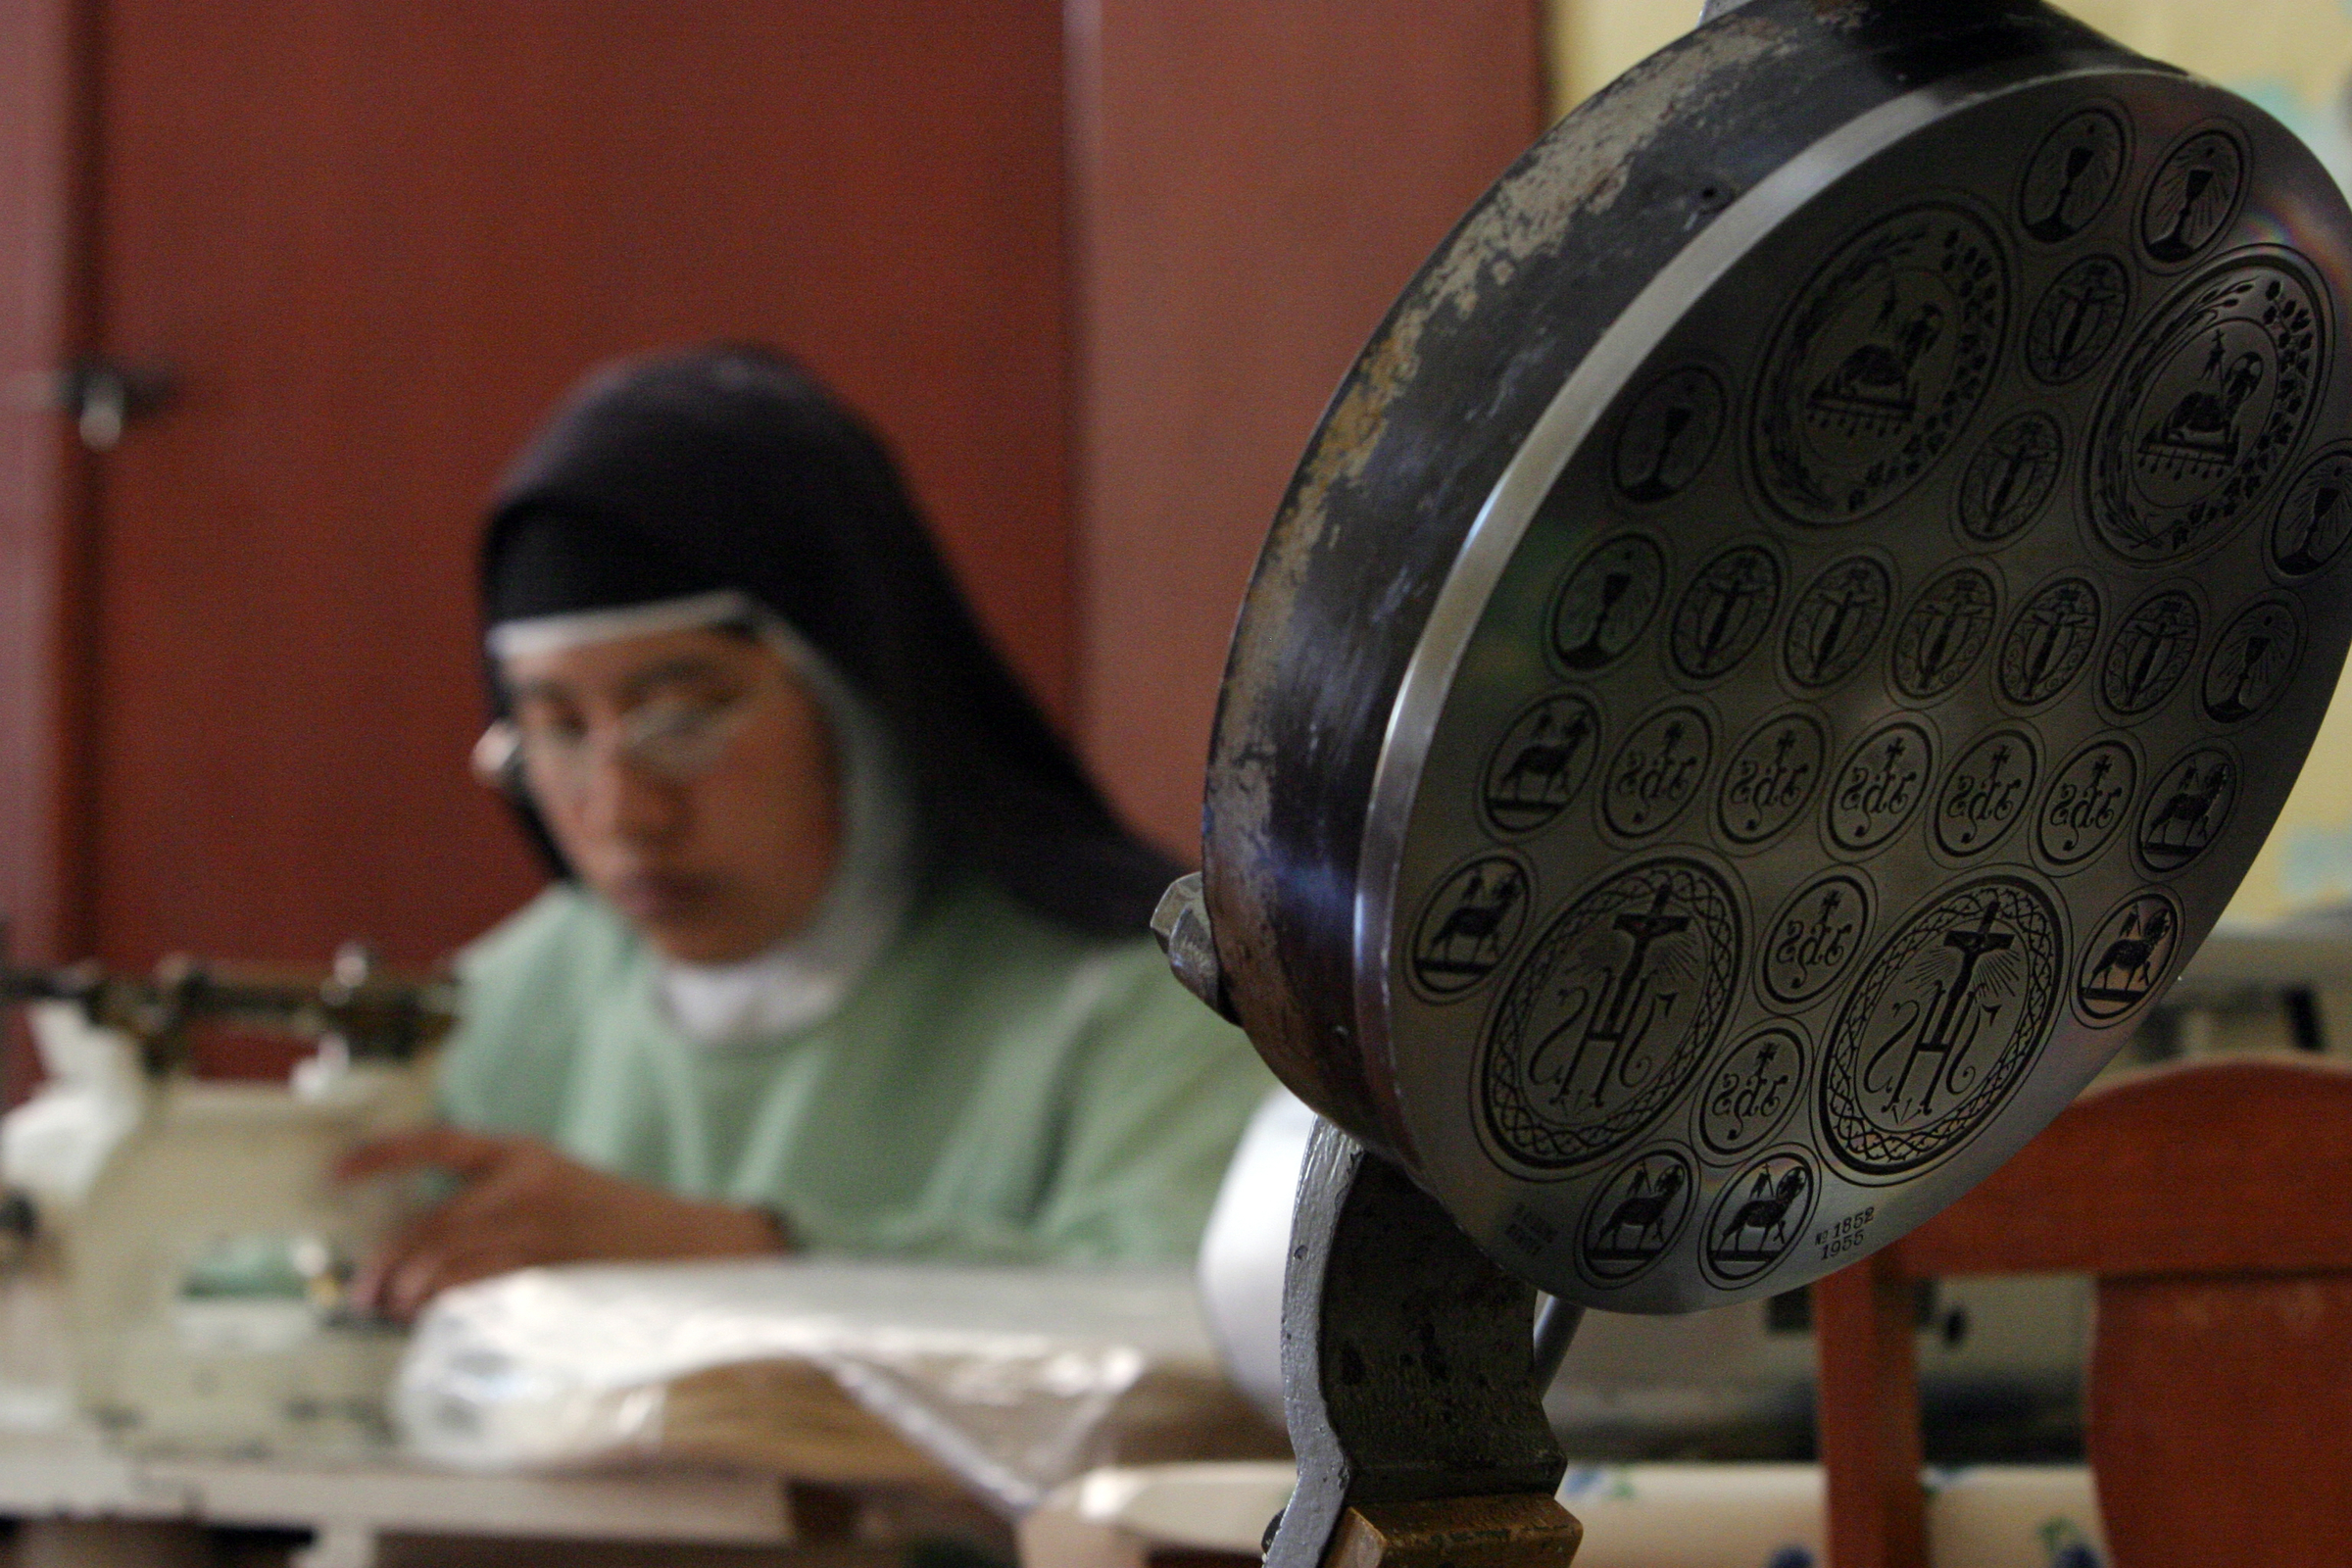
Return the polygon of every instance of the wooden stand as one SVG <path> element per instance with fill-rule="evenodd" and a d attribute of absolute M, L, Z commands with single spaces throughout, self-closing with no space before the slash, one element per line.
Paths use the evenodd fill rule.
<path fill-rule="evenodd" d="M 1267 1568 L 1569 1568 L 1583 1531 L 1553 1497 L 1566 1465 L 1543 1412 L 1532 1353 L 1535 1291 L 1489 1261 L 1436 1203 L 1396 1170 L 1325 1122 L 1313 1134 L 1298 1193 L 1285 1290 L 1283 1347 L 1288 1423 L 1298 1465 L 1298 1488 L 1268 1540 Z"/>

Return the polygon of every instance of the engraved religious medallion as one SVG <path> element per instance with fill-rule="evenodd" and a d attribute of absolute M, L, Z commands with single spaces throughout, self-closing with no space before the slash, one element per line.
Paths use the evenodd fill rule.
<path fill-rule="evenodd" d="M 1909 820 L 1927 794 L 1934 750 L 1925 729 L 1909 720 L 1896 720 L 1881 726 L 1849 749 L 1832 781 L 1828 817 L 1829 836 L 1839 848 L 1858 853 L 1873 851 L 1888 842 Z"/>
<path fill-rule="evenodd" d="M 1657 545 L 1642 535 L 1619 535 L 1589 553 L 1562 582 L 1554 598 L 1550 617 L 1550 641 L 1554 658 L 1568 670 L 1588 673 L 1612 663 L 1639 640 L 1657 609 L 1664 590 L 1665 563 Z"/>
<path fill-rule="evenodd" d="M 1895 632 L 1892 657 L 1892 677 L 1897 690 L 1915 701 L 1928 702 L 1948 692 L 1970 672 L 1990 639 L 1997 612 L 1996 590 L 1990 577 L 1980 568 L 1965 565 L 1951 569 L 1930 582 L 1915 600 Z"/>
<path fill-rule="evenodd" d="M 2035 814 L 2035 848 L 2050 866 L 2061 871 L 2076 869 L 2092 859 L 2103 850 L 2131 811 L 2136 797 L 2136 762 L 2131 748 L 2117 738 L 2094 741 L 2082 747 L 2058 770 Z"/>
<path fill-rule="evenodd" d="M 2123 263 L 2110 256 L 2094 255 L 2073 264 L 2050 285 L 2030 318 L 2025 341 L 2025 360 L 2033 376 L 2053 387 L 2074 381 L 2089 371 L 2115 343 L 2130 313 L 2132 294 L 2130 276 Z"/>
<path fill-rule="evenodd" d="M 1694 860 L 1667 857 L 1611 876 L 1573 901 L 1550 920 L 1509 979 L 1488 1023 L 1476 1080 L 1481 1131 L 1498 1156 L 1521 1167 L 1565 1173 L 1622 1150 L 1682 1094 L 1715 1045 L 1731 1005 L 1743 950 L 1738 900 L 1718 873 Z"/>
<path fill-rule="evenodd" d="M 1755 467 L 1768 497 L 1799 523 L 1831 524 L 1859 518 L 1898 498 L 1927 472 L 1968 421 L 1988 386 L 2008 315 L 2008 267 L 1998 241 L 1976 215 L 1954 206 L 1928 203 L 1878 220 L 1846 242 L 1798 296 L 1762 361 L 1768 368 L 1755 394 L 1752 440 Z"/>
<path fill-rule="evenodd" d="M 1721 384 L 1712 371 L 1700 367 L 1686 367 L 1663 374 L 1634 399 L 1622 422 L 1614 449 L 1613 475 L 1620 495 L 1638 504 L 1664 501 L 1681 492 L 1703 469 L 1723 429 L 1727 401 Z"/>
<path fill-rule="evenodd" d="M 1802 1038 L 1792 1025 L 1775 1024 L 1759 1030 L 1738 1043 L 1708 1073 L 1702 1086 L 1698 1117 L 1701 1143 L 1709 1153 L 1728 1160 L 1766 1140 L 1777 1130 L 1798 1099 L 1808 1054 Z"/>
<path fill-rule="evenodd" d="M 2202 711 L 2216 723 L 2233 725 L 2258 715 L 2284 690 L 2298 665 L 2302 642 L 2299 619 L 2290 602 L 2270 598 L 2240 612 L 2220 634 L 2206 667 L 2202 687 Z"/>
<path fill-rule="evenodd" d="M 1629 1281 L 1663 1255 L 1679 1237 L 1697 1199 L 1695 1175 L 1690 1160 L 1677 1149 L 1666 1147 L 1648 1151 L 1626 1164 L 1597 1194 L 1587 1215 L 1582 1234 L 1579 1260 L 1588 1276 L 1604 1287 Z"/>
<path fill-rule="evenodd" d="M 1965 751 L 1937 791 L 1932 824 L 1936 845 L 1946 854 L 1958 858 L 1978 855 L 1997 843 L 2026 812 L 2037 772 L 2036 750 L 2031 737 L 2016 728 L 2000 728 L 1981 738 Z"/>
<path fill-rule="evenodd" d="M 1626 838 L 1639 838 L 1657 832 L 1677 817 L 1698 791 L 1711 758 L 1712 733 L 1705 716 L 1693 708 L 1673 707 L 1658 711 L 1635 728 L 1610 761 L 1602 782 L 1603 814 L 1609 828 Z"/>
<path fill-rule="evenodd" d="M 2107 547 L 2136 565 L 2176 561 L 2227 539 L 2259 503 L 2309 428 L 2326 349 L 2312 288 L 2300 271 L 2279 261 L 2264 259 L 2231 265 L 2195 285 L 2142 335 L 2105 399 L 2091 452 L 2090 498 L 2094 530 Z"/>
<path fill-rule="evenodd" d="M 2338 443 L 2307 462 L 2287 490 L 2276 514 L 2269 535 L 2270 562 L 2276 570 L 2288 579 L 2305 577 L 2324 569 L 2335 560 L 2352 530 L 2352 445 Z"/>
<path fill-rule="evenodd" d="M 1975 541 L 1993 546 L 2014 537 L 2034 521 L 2056 487 L 2064 457 L 2063 437 L 2055 419 L 2040 411 L 2029 411 L 2004 421 L 1981 443 L 1964 471 L 1959 489 L 1958 512 L 1961 530 Z"/>
<path fill-rule="evenodd" d="M 2085 947 L 2076 987 L 2075 1011 L 2091 1027 L 2110 1027 L 2134 1011 L 2152 997 L 2161 981 L 2167 978 L 2179 947 L 2181 921 L 2179 904 L 2167 893 L 2148 889 L 2124 901 L 2104 918 Z"/>
<path fill-rule="evenodd" d="M 2101 617 L 2098 592 L 2087 578 L 2069 575 L 2036 591 L 2019 612 L 2004 640 L 1998 669 L 2000 692 L 2012 703 L 2022 708 L 2036 708 L 2062 694 L 2085 665 L 2097 637 Z"/>
<path fill-rule="evenodd" d="M 1792 1007 L 1807 1004 L 1825 994 L 1846 970 L 1868 937 L 1872 900 L 1865 884 L 1856 873 L 1837 872 L 1813 880 L 1788 899 L 1761 936 L 1761 973 L 1764 990 L 1774 1001 Z"/>
<path fill-rule="evenodd" d="M 2211 84 L 2123 53 L 2033 7 L 1863 6 L 1894 74 L 1855 69 L 1852 6 L 1789 3 L 1721 16 L 1644 70 L 1687 108 L 1782 80 L 1781 114 L 1742 118 L 1734 168 L 1700 122 L 1661 130 L 1656 92 L 1606 93 L 1569 116 L 1432 259 L 1350 370 L 1282 502 L 1232 645 L 1207 778 L 1201 885 L 1159 911 L 1181 978 L 1233 1012 L 1336 1127 L 1404 1165 L 1490 1257 L 1560 1298 L 1619 1312 L 1689 1312 L 1790 1290 L 1895 1241 L 2021 1148 L 2162 1002 L 2271 830 L 2352 639 L 2352 384 L 2340 324 L 2352 299 L 2352 208 L 2288 128 Z"/>
<path fill-rule="evenodd" d="M 1758 545 L 1739 545 L 1720 554 L 1698 570 L 1677 606 L 1670 645 L 1676 667 L 1692 680 L 1710 680 L 1727 673 L 1746 658 L 1765 634 L 1779 603 L 1782 570 L 1775 555 Z"/>
<path fill-rule="evenodd" d="M 2068 116 L 2046 134 L 2026 167 L 2017 201 L 2020 226 L 2032 238 L 2044 244 L 2058 244 L 2082 231 L 2095 220 L 2119 184 L 2126 166 L 2127 138 L 2120 116 L 2105 107 L 2090 107 Z"/>
<path fill-rule="evenodd" d="M 1827 739 L 1819 720 L 1800 711 L 1770 719 L 1753 730 L 1733 755 L 1717 796 L 1717 824 L 1724 837 L 1742 847 L 1758 845 L 1778 835 L 1801 814 L 1818 790 L 1827 760 Z"/>
<path fill-rule="evenodd" d="M 1531 870 L 1515 857 L 1491 853 L 1465 864 L 1444 880 L 1426 902 L 1416 929 L 1409 969 L 1415 989 L 1434 1002 L 1450 1002 L 1470 993 L 1497 967 L 1512 949 L 1526 924 L 1534 886 Z"/>
<path fill-rule="evenodd" d="M 2244 186 L 2245 155 L 2233 132 L 2216 127 L 2190 134 L 2166 155 L 2142 201 L 2138 235 L 2149 257 L 2162 265 L 2188 261 L 2214 239 L 2233 217 Z"/>
<path fill-rule="evenodd" d="M 2140 814 L 2135 842 L 2140 859 L 2153 871 L 2170 874 L 2187 865 L 2207 849 L 2227 825 L 2239 791 L 2240 779 L 2237 761 L 2225 747 L 2209 745 L 2192 748 L 2158 774 Z"/>
<path fill-rule="evenodd" d="M 1592 704 L 1578 693 L 1560 692 L 1541 699 L 1522 711 L 1493 750 L 1480 802 L 1489 822 L 1504 836 L 1531 832 L 1547 825 L 1576 799 L 1592 773 L 1601 743 L 1600 719 Z"/>
<path fill-rule="evenodd" d="M 2177 689 L 2193 662 L 2201 632 L 2201 617 L 2195 599 L 2181 589 L 2161 589 L 2145 597 L 2125 615 L 2101 664 L 2100 699 L 2117 716 L 2131 721 L 2157 710 Z"/>
<path fill-rule="evenodd" d="M 1830 1153 L 1864 1180 L 1903 1177 L 1952 1152 L 1993 1115 L 2039 1053 L 2055 1017 L 2064 938 L 2057 910 L 2041 890 L 2018 878 L 1997 875 L 1943 893 L 1904 923 L 1871 960 L 1848 995 L 1824 1052 L 1818 1120 Z"/>
<path fill-rule="evenodd" d="M 1849 557 L 1823 571 L 1806 590 L 1793 609 L 1784 639 L 1784 660 L 1791 679 L 1802 687 L 1832 686 L 1851 672 L 1868 654 L 1887 616 L 1893 588 L 1887 569 L 1874 556 Z"/>
<path fill-rule="evenodd" d="M 1821 1185 L 1811 1159 L 1804 1152 L 1784 1149 L 1753 1162 L 1724 1187 L 1710 1215 L 1701 1257 L 1710 1276 L 1728 1285 L 1742 1285 L 1767 1273 L 1802 1238 Z"/>

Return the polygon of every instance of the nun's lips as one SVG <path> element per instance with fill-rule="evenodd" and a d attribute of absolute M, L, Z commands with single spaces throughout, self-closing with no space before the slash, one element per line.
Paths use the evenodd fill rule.
<path fill-rule="evenodd" d="M 646 924 L 659 925 L 674 923 L 703 911 L 717 894 L 719 879 L 707 874 L 661 871 L 638 871 L 621 876 L 606 891 L 612 904 L 624 914 Z"/>

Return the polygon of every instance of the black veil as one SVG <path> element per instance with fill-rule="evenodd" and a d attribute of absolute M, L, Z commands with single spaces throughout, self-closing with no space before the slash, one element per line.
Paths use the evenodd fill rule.
<path fill-rule="evenodd" d="M 521 452 L 501 485 L 482 543 L 484 611 L 491 621 L 734 587 L 762 602 L 828 657 L 888 724 L 910 775 L 929 870 L 976 869 L 1031 908 L 1088 933 L 1135 932 L 1177 868 L 1125 828 L 976 626 L 878 437 L 800 368 L 763 348 L 720 346 L 612 366 L 591 375 Z M 512 548 L 530 554 L 551 528 L 574 535 L 573 557 L 599 563 L 556 584 L 544 573 L 513 570 Z M 528 833 L 559 875 L 570 874 L 527 802 L 516 802 Z"/>

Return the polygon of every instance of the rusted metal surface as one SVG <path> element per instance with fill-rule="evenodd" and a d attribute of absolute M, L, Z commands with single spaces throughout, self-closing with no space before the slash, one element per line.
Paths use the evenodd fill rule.
<path fill-rule="evenodd" d="M 1351 905 L 1366 798 L 1389 705 L 1443 576 L 1498 474 L 1575 364 L 1661 266 L 1752 184 L 1837 126 L 1923 81 L 2048 49 L 2107 49 L 2092 33 L 2037 6 L 1803 4 L 1763 0 L 1651 57 L 1563 121 L 1495 184 L 1405 291 L 1335 396 L 1273 524 L 1237 629 L 1212 744 L 1202 842 L 1209 912 L 1227 982 L 1255 1044 L 1294 1090 L 1375 1146 L 1402 1153 L 1406 1137 L 1388 1106 L 1386 1067 L 1359 1054 L 1349 1017 Z"/>

